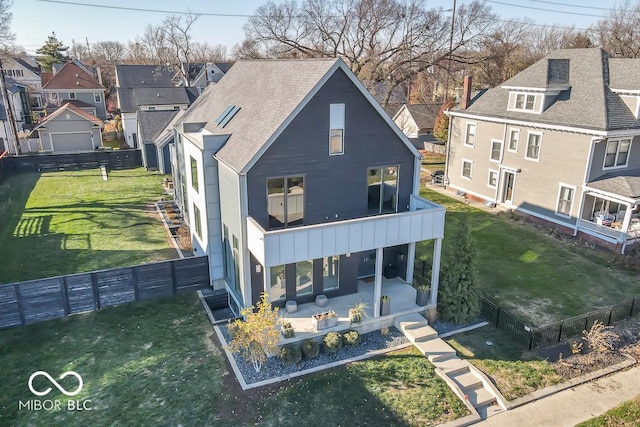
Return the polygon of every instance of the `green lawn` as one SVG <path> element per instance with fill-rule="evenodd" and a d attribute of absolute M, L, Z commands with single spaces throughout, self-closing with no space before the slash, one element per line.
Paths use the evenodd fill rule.
<path fill-rule="evenodd" d="M 98 169 L 87 170 L 10 175 L 0 186 L 0 216 L 3 220 L 0 230 L 0 257 L 3 266 L 0 283 L 4 283 L 136 264 L 178 257 L 175 250 L 171 247 L 166 232 L 154 211 L 146 212 L 144 207 L 164 196 L 162 189 L 162 175 L 147 172 L 141 168 L 111 171 L 108 180 L 104 181 Z"/>
<path fill-rule="evenodd" d="M 533 326 L 540 326 L 569 317 L 581 314 L 597 308 L 627 300 L 634 296 L 640 296 L 640 276 L 636 273 L 625 270 L 612 264 L 613 255 L 581 248 L 569 242 L 563 242 L 519 221 L 510 219 L 508 215 L 494 215 L 423 187 L 420 196 L 444 205 L 447 209 L 443 255 L 443 264 L 447 257 L 449 244 L 447 236 L 452 234 L 458 220 L 469 222 L 476 253 L 476 265 L 483 295 Z M 432 243 L 425 242 L 418 245 L 417 256 L 430 260 L 432 252 Z M 416 262 L 416 268 L 420 268 L 421 262 Z"/>
<path fill-rule="evenodd" d="M 242 392 L 231 372 L 227 371 L 223 355 L 200 303 L 194 294 L 133 303 L 29 326 L 0 331 L 0 379 L 4 387 L 0 397 L 0 425 L 67 425 L 71 426 L 146 425 L 238 425 L 294 426 L 357 425 L 419 426 L 436 425 L 467 414 L 467 409 L 434 372 L 432 364 L 412 348 L 271 386 Z M 81 401 L 90 400 L 91 410 L 80 412 L 19 410 L 19 402 L 34 398 L 27 386 L 29 375 L 38 370 L 46 371 L 56 378 L 70 369 L 82 375 L 84 387 L 78 396 L 68 398 L 56 389 L 41 399 L 61 400 L 64 407 L 69 399 Z M 52 384 L 39 376 L 34 382 L 35 390 L 44 390 Z M 59 382 L 68 390 L 76 389 L 77 381 L 66 378 Z"/>
<path fill-rule="evenodd" d="M 615 408 L 608 411 L 602 415 L 585 422 L 578 424 L 578 427 L 607 427 L 611 426 L 620 427 L 629 427 L 638 426 L 640 423 L 640 396 L 636 397 L 636 398 L 626 402 Z"/>
<path fill-rule="evenodd" d="M 540 359 L 531 354 L 523 352 L 522 348 L 499 330 L 490 326 L 486 326 L 479 329 L 456 335 L 446 340 L 457 352 L 459 356 L 468 359 L 471 363 L 493 379 L 497 387 L 506 399 L 510 400 L 563 381 L 548 362 Z"/>

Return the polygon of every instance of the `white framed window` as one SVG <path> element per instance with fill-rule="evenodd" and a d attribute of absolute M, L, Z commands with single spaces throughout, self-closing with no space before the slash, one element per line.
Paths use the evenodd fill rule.
<path fill-rule="evenodd" d="M 498 140 L 491 140 L 491 142 L 490 161 L 495 162 L 500 162 L 502 154 L 502 141 Z"/>
<path fill-rule="evenodd" d="M 193 204 L 194 220 L 195 231 L 200 241 L 201 240 L 202 242 L 202 226 L 201 215 L 200 210 L 196 204 L 195 203 Z"/>
<path fill-rule="evenodd" d="M 607 143 L 603 167 L 603 169 L 626 167 L 628 164 L 629 153 L 631 145 L 631 139 L 627 138 L 628 139 L 608 140 Z"/>
<path fill-rule="evenodd" d="M 100 103 L 102 99 L 101 96 L 100 92 L 94 92 L 94 102 L 96 103 Z"/>
<path fill-rule="evenodd" d="M 508 150 L 514 152 L 518 151 L 517 150 L 519 137 L 520 130 L 518 129 L 510 129 L 509 135 Z"/>
<path fill-rule="evenodd" d="M 542 134 L 538 132 L 528 132 L 527 147 L 525 155 L 525 158 L 531 160 L 539 160 L 542 137 Z"/>
<path fill-rule="evenodd" d="M 464 145 L 473 147 L 475 143 L 476 135 L 477 124 L 476 123 L 468 122 L 470 123 L 466 123 L 466 127 Z"/>
<path fill-rule="evenodd" d="M 344 153 L 344 142 L 345 120 L 345 104 L 330 104 L 330 127 L 329 150 L 329 155 L 340 155 Z"/>
<path fill-rule="evenodd" d="M 498 178 L 498 174 L 500 173 L 496 170 L 490 169 L 488 171 L 488 177 L 487 186 L 491 188 L 497 188 Z"/>
<path fill-rule="evenodd" d="M 76 93 L 74 92 L 70 92 L 69 95 L 69 99 L 74 100 L 76 99 Z"/>
<path fill-rule="evenodd" d="M 465 159 L 462 160 L 462 165 L 461 176 L 466 179 L 471 180 L 472 178 L 472 173 L 473 161 Z"/>
<path fill-rule="evenodd" d="M 513 110 L 520 111 L 533 112 L 535 109 L 536 94 L 517 93 L 515 95 L 515 101 L 514 105 Z"/>
<path fill-rule="evenodd" d="M 561 183 L 560 182 L 559 187 L 558 198 L 556 210 L 556 214 L 561 216 L 570 217 L 573 205 L 576 187 Z"/>

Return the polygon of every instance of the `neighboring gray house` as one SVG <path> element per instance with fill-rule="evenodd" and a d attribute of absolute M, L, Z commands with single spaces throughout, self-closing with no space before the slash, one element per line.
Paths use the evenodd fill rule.
<path fill-rule="evenodd" d="M 226 72 L 230 69 L 233 64 L 225 62 L 209 62 L 207 63 L 193 63 L 188 66 L 190 72 L 186 73 L 187 64 L 183 63 L 181 65 L 182 70 L 178 74 L 176 77 L 177 81 L 176 86 L 187 86 L 197 88 L 197 95 L 201 94 L 208 85 L 219 82 Z M 185 77 L 185 73 L 188 77 L 188 85 Z"/>
<path fill-rule="evenodd" d="M 156 170 L 160 168 L 160 160 L 163 164 L 163 173 L 170 173 L 170 168 L 166 169 L 165 164 L 170 163 L 168 143 L 161 146 L 159 151 L 156 141 L 166 128 L 173 120 L 180 110 L 166 110 L 162 111 L 148 110 L 138 110 L 137 115 L 138 133 L 143 165 L 146 169 Z"/>
<path fill-rule="evenodd" d="M 446 169 L 446 177 L 451 188 L 492 205 L 502 205 L 555 224 L 566 232 L 590 238 L 623 252 L 626 246 L 640 242 L 640 59 L 611 58 L 604 50 L 595 48 L 557 50 L 499 86 L 470 99 L 471 84 L 467 78 L 461 107 L 450 111 L 450 146 Z"/>
<path fill-rule="evenodd" d="M 41 121 L 33 130 L 39 134 L 40 146 L 40 150 L 53 153 L 64 153 L 88 151 L 94 151 L 102 146 L 102 141 L 101 132 L 103 125 L 102 121 L 79 107 L 71 103 L 65 103 L 64 105 Z"/>
<path fill-rule="evenodd" d="M 374 318 L 379 316 L 380 297 L 393 277 L 411 291 L 416 242 L 434 239 L 431 303 L 436 303 L 441 245 L 444 229 L 444 208 L 419 197 L 420 155 L 342 60 L 337 59 L 238 61 L 218 84 L 209 87 L 177 123 L 174 181 L 178 201 L 189 222 L 195 254 L 209 254 L 212 285 L 229 290 L 231 306 L 235 312 L 256 302 L 265 291 L 274 305 L 283 306 L 289 300 L 306 304 L 322 293 L 328 297 L 353 294 L 361 287 L 372 289 Z"/>
<path fill-rule="evenodd" d="M 156 147 L 156 156 L 158 160 L 158 170 L 164 174 L 173 174 L 175 169 L 175 164 L 174 160 L 176 155 L 175 146 L 175 135 L 174 128 L 187 110 L 178 110 L 173 118 L 156 137 L 154 143 Z"/>
<path fill-rule="evenodd" d="M 425 142 L 437 142 L 437 140 L 433 135 L 434 124 L 443 103 L 430 103 L 428 104 L 405 104 L 392 116 L 394 121 L 418 149 L 425 149 Z"/>
<path fill-rule="evenodd" d="M 27 87 L 29 108 L 38 109 L 43 107 L 42 85 L 39 68 L 37 66 L 30 64 L 27 60 L 18 57 L 3 59 L 3 67 L 5 76 L 12 78 L 18 83 Z"/>
<path fill-rule="evenodd" d="M 41 77 L 42 79 L 42 90 L 45 96 L 48 109 L 56 109 L 66 101 L 79 101 L 94 107 L 96 117 L 102 120 L 106 120 L 106 111 L 104 95 L 105 89 L 86 69 L 78 64 L 74 61 L 68 61 L 53 73 L 43 73 Z"/>

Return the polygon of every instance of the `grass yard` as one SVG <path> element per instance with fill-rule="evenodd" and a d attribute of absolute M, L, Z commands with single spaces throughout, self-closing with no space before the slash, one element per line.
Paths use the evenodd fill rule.
<path fill-rule="evenodd" d="M 445 155 L 431 152 L 423 152 L 422 166 L 430 170 L 445 170 L 445 165 L 446 157 Z"/>
<path fill-rule="evenodd" d="M 146 172 L 143 168 L 111 171 L 108 180 L 104 181 L 98 169 L 58 172 L 21 174 L 9 176 L 0 186 L 0 217 L 3 221 L 0 231 L 0 257 L 3 263 L 0 283 L 4 283 L 130 265 L 175 258 L 177 254 L 171 246 L 164 228 L 155 211 L 146 211 L 144 207 L 166 195 L 162 191 L 162 175 Z"/>
<path fill-rule="evenodd" d="M 562 377 L 558 375 L 549 363 L 530 354 L 523 353 L 522 349 L 498 329 L 490 326 L 485 327 L 457 335 L 445 340 L 457 351 L 459 356 L 467 359 L 471 363 L 493 379 L 497 387 L 506 399 L 511 400 L 563 381 Z"/>
<path fill-rule="evenodd" d="M 138 302 L 29 326 L 0 331 L 0 360 L 3 391 L 0 395 L 0 425 L 84 426 L 135 425 L 211 425 L 215 423 L 223 394 L 222 378 L 225 372 L 225 364 L 219 349 L 209 338 L 213 331 L 199 301 L 194 294 Z M 39 399 L 62 400 L 91 400 L 91 411 L 37 411 L 19 410 L 19 402 L 35 398 L 28 389 L 27 382 L 30 375 L 37 370 L 44 370 L 57 379 L 64 371 L 73 370 L 82 376 L 84 385 L 80 394 L 71 398 L 66 397 L 54 387 L 52 393 Z M 52 385 L 46 379 L 39 377 L 33 382 L 35 390 L 43 390 Z M 72 378 L 65 378 L 59 382 L 68 390 L 74 390 L 78 383 Z"/>
<path fill-rule="evenodd" d="M 581 423 L 576 427 L 608 427 L 612 426 L 621 427 L 629 427 L 638 426 L 640 423 L 640 396 L 636 397 L 636 398 L 626 402 L 617 407 L 610 410 L 600 416 Z"/>
<path fill-rule="evenodd" d="M 195 294 L 143 301 L 29 326 L 0 331 L 0 377 L 4 391 L 0 396 L 0 425 L 67 425 L 71 426 L 146 425 L 237 425 L 295 426 L 354 425 L 423 426 L 436 425 L 467 414 L 467 409 L 434 372 L 432 364 L 412 348 L 271 386 L 243 392 L 227 366 L 207 317 Z M 19 402 L 34 399 L 27 385 L 29 375 L 38 370 L 46 371 L 56 379 L 67 370 L 74 370 L 82 376 L 85 385 L 79 395 L 69 398 L 54 388 L 52 393 L 39 399 L 61 400 L 64 408 L 68 399 L 83 401 L 90 399 L 91 411 L 37 411 L 19 410 Z M 52 384 L 39 376 L 34 382 L 35 390 L 44 390 Z M 69 391 L 78 386 L 72 377 L 59 381 Z"/>
<path fill-rule="evenodd" d="M 447 208 L 442 266 L 446 262 L 449 246 L 447 236 L 451 235 L 458 221 L 465 221 L 470 224 L 473 241 L 475 247 L 477 271 L 481 286 L 481 294 L 533 326 L 540 326 L 606 306 L 627 300 L 634 296 L 640 296 L 640 275 L 611 264 L 614 255 L 581 248 L 569 242 L 561 241 L 507 215 L 495 215 L 473 207 L 460 201 L 423 187 L 420 195 L 441 204 Z M 432 253 L 432 243 L 424 242 L 417 246 L 417 256 L 427 260 L 429 266 Z M 420 268 L 419 260 L 415 267 Z"/>

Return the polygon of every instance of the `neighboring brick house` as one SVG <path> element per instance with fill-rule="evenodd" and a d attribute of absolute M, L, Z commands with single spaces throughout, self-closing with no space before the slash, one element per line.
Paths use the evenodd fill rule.
<path fill-rule="evenodd" d="M 373 317 L 379 317 L 380 297 L 388 277 L 396 277 L 411 291 L 416 242 L 434 239 L 431 304 L 436 304 L 441 244 L 444 231 L 444 208 L 419 197 L 420 155 L 341 59 L 309 59 L 303 60 L 237 61 L 219 83 L 209 87 L 187 111 L 175 127 L 174 177 L 176 197 L 190 225 L 195 253 L 209 255 L 211 276 L 215 287 L 228 289 L 233 310 L 254 304 L 264 290 L 274 305 L 282 306 L 289 300 L 306 304 L 322 293 L 329 297 L 354 294 L 361 285 L 373 290 Z"/>
<path fill-rule="evenodd" d="M 470 99 L 471 84 L 467 79 L 461 106 L 448 112 L 451 117 L 446 175 L 451 188 L 492 205 L 502 205 L 555 224 L 568 232 L 590 238 L 623 252 L 627 246 L 640 241 L 640 59 L 613 58 L 600 48 L 557 50 L 499 86 Z"/>

